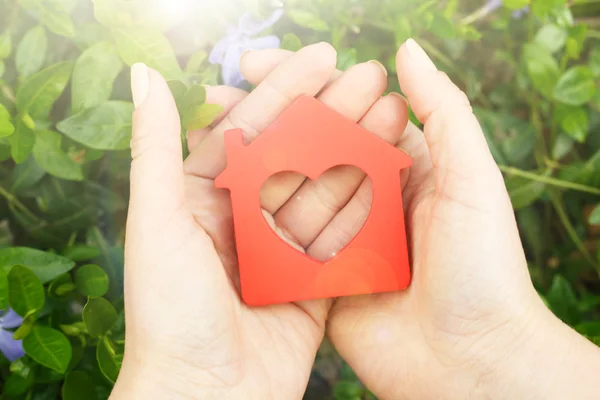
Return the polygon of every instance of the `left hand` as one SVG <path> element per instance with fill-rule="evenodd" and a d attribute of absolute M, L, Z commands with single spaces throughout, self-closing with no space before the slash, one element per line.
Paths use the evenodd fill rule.
<path fill-rule="evenodd" d="M 213 181 L 225 166 L 223 131 L 240 127 L 252 140 L 299 95 L 317 95 L 321 101 L 392 143 L 396 142 L 407 121 L 406 102 L 399 96 L 381 97 L 386 85 L 385 70 L 376 63 L 358 64 L 340 76 L 335 74 L 336 55 L 332 47 L 323 43 L 307 47 L 283 61 L 266 68 L 260 84 L 251 94 L 233 88 L 217 87 L 208 89 L 208 102 L 223 104 L 226 108 L 214 127 L 190 134 L 191 156 L 182 163 L 179 119 L 173 98 L 164 80 L 157 72 L 138 65 L 132 69 L 135 108 L 132 145 L 131 196 L 127 227 L 125 263 L 126 349 L 122 369 L 111 398 L 215 398 L 300 399 L 304 393 L 316 352 L 323 337 L 330 300 L 318 300 L 250 309 L 241 302 L 236 277 L 236 261 L 229 196 L 227 191 L 215 189 Z M 306 249 L 323 228 L 352 197 L 365 202 L 371 194 L 360 186 L 364 176 L 351 169 L 340 167 L 327 172 L 315 183 L 294 174 L 285 175 L 279 183 L 265 187 L 261 198 L 266 218 L 276 223 L 297 247 Z M 313 210 L 309 218 L 293 219 L 304 206 Z M 319 258 L 317 249 L 312 256 Z"/>

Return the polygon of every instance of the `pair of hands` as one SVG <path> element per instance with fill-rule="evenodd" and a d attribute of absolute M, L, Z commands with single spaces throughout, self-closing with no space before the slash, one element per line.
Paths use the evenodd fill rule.
<path fill-rule="evenodd" d="M 375 61 L 356 65 L 343 73 L 336 71 L 336 52 L 325 42 L 309 46 L 295 53 L 279 50 L 250 51 L 241 58 L 242 74 L 257 87 L 252 93 L 224 86 L 207 88 L 208 101 L 225 106 L 213 127 L 189 133 L 190 156 L 182 162 L 179 117 L 168 86 L 158 73 L 139 64 L 132 68 L 132 89 L 136 106 L 132 141 L 131 200 L 127 224 L 125 294 L 127 334 L 124 364 L 111 399 L 208 399 L 300 399 L 305 391 L 314 358 L 325 333 L 363 382 L 381 399 L 496 398 L 560 398 L 593 396 L 594 370 L 600 366 L 598 350 L 551 315 L 537 295 L 530 280 L 509 197 L 466 96 L 430 60 L 416 42 L 410 40 L 397 51 L 397 70 L 400 84 L 417 117 L 424 123 L 424 133 L 408 122 L 407 102 L 396 93 L 381 98 L 387 82 L 385 69 Z M 298 95 L 311 95 L 411 155 L 415 164 L 402 176 L 405 210 L 413 272 L 412 285 L 403 292 L 310 301 L 256 308 L 247 307 L 239 298 L 231 207 L 228 191 L 214 188 L 213 180 L 226 166 L 223 131 L 241 127 L 250 140 L 260 134 Z M 316 259 L 325 260 L 338 251 L 357 233 L 369 213 L 371 184 L 359 170 L 337 166 L 313 183 L 294 173 L 281 175 L 262 188 L 261 203 L 266 218 L 287 241 Z"/>

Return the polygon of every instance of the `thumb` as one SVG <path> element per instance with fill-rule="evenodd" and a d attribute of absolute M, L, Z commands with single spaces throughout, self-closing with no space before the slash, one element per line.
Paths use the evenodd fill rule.
<path fill-rule="evenodd" d="M 180 121 L 175 102 L 167 84 L 160 74 L 140 62 L 131 66 L 131 81 L 132 95 L 135 107 L 133 122 L 131 146 L 132 161 L 130 176 L 131 191 L 130 196 L 129 216 L 138 229 L 143 227 L 161 226 L 179 210 L 184 202 L 184 182 L 182 152 L 180 137 Z"/>
<path fill-rule="evenodd" d="M 402 45 L 397 54 L 397 71 L 400 85 L 403 92 L 407 97 L 414 113 L 424 125 L 424 132 L 434 167 L 436 192 L 443 197 L 466 204 L 481 203 L 482 197 L 491 195 L 490 188 L 497 195 L 499 190 L 505 190 L 501 174 L 494 161 L 480 126 L 472 111 L 468 98 L 448 77 L 445 73 L 438 71 L 434 64 L 424 51 L 412 38 Z"/>

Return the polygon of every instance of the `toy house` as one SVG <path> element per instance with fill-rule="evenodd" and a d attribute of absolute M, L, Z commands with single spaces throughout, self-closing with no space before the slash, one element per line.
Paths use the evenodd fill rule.
<path fill-rule="evenodd" d="M 291 105 L 252 143 L 245 144 L 242 131 L 238 129 L 225 132 L 227 167 L 215 180 L 215 186 L 230 189 L 243 302 L 255 306 L 303 300 L 402 290 L 409 285 L 410 276 L 399 170 L 411 166 L 412 160 L 404 153 L 312 97 L 302 96 Z M 259 198 L 261 187 L 271 175 L 285 171 L 298 171 L 314 181 L 326 170 L 339 165 L 351 165 L 361 168 L 372 180 L 373 194 L 371 211 L 363 227 L 350 243 L 328 261 L 320 262 L 291 247 L 272 230 L 262 215 Z"/>

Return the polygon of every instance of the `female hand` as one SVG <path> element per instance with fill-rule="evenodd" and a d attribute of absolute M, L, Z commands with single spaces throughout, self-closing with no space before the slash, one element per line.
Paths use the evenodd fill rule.
<path fill-rule="evenodd" d="M 361 63 L 339 77 L 335 74 L 336 54 L 328 44 L 317 44 L 305 48 L 273 68 L 251 94 L 225 87 L 208 88 L 208 101 L 221 103 L 226 109 L 213 128 L 190 134 L 190 143 L 198 143 L 184 164 L 181 159 L 179 116 L 168 86 L 158 73 L 139 64 L 132 67 L 132 89 L 136 106 L 132 144 L 131 195 L 127 225 L 125 273 L 126 341 L 125 357 L 112 399 L 165 398 L 300 399 L 304 393 L 317 348 L 322 340 L 330 301 L 320 300 L 252 309 L 242 303 L 238 294 L 230 201 L 227 191 L 214 189 L 213 180 L 225 166 L 223 131 L 241 127 L 251 139 L 266 127 L 299 95 L 318 95 L 321 101 L 390 141 L 401 132 L 407 118 L 405 102 L 398 96 L 380 97 L 385 87 L 385 70 L 376 63 Z M 283 185 L 273 184 L 264 188 L 264 210 L 266 218 L 277 219 L 289 214 L 283 203 L 303 184 L 303 178 L 293 175 L 282 176 Z M 306 187 L 307 198 L 318 199 L 322 195 L 343 196 L 360 183 L 363 177 L 350 175 L 348 169 L 337 169 L 324 176 L 324 187 Z M 306 240 L 334 211 L 322 206 L 310 231 L 289 241 L 300 248 L 306 247 Z M 339 179 L 344 179 L 343 193 L 338 193 Z"/>
<path fill-rule="evenodd" d="M 401 87 L 417 117 L 424 125 L 424 133 L 410 124 L 397 142 L 415 161 L 402 183 L 413 274 L 411 286 L 402 292 L 337 299 L 330 312 L 327 326 L 329 338 L 365 384 L 381 399 L 500 398 L 596 398 L 600 390 L 595 374 L 600 366 L 600 350 L 553 316 L 540 299 L 531 282 L 508 193 L 466 96 L 435 66 L 416 42 L 410 40 L 397 51 L 397 70 Z M 370 182 L 366 179 L 355 194 L 308 244 L 307 253 L 316 258 L 324 259 L 337 252 L 358 232 L 370 210 Z M 277 63 L 290 58 L 290 53 L 280 50 L 263 50 L 249 53 L 242 59 L 243 72 L 256 84 Z M 304 235 L 303 226 L 297 221 L 289 227 L 296 238 Z"/>

